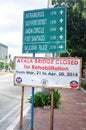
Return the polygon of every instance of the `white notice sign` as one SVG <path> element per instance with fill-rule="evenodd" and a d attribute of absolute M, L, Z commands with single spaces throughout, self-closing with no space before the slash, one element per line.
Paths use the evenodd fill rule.
<path fill-rule="evenodd" d="M 14 83 L 15 85 L 24 86 L 38 87 L 53 88 L 71 88 L 78 89 L 80 84 L 81 72 L 81 59 L 79 58 L 40 58 L 22 57 L 15 57 L 15 66 L 14 79 Z"/>

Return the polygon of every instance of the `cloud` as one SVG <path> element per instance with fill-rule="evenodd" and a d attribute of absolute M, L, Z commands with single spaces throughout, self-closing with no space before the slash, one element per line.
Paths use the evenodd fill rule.
<path fill-rule="evenodd" d="M 42 8 L 46 8 L 47 6 L 47 0 L 3 0 L 5 1 L 1 0 L 0 1 L 0 43 L 5 44 L 7 45 L 10 51 L 8 52 L 11 53 L 13 52 L 12 56 L 13 54 L 14 56 L 14 52 L 19 52 L 20 55 L 22 51 L 22 42 L 23 20 L 23 11 L 28 10 L 38 9 Z M 11 51 L 12 50 L 14 51 Z"/>

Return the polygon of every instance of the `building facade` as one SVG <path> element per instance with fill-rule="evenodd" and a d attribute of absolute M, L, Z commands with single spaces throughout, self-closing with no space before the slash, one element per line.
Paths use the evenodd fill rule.
<path fill-rule="evenodd" d="M 8 46 L 4 45 L 5 44 L 0 43 L 0 61 L 1 61 L 5 62 L 7 58 L 8 54 Z"/>

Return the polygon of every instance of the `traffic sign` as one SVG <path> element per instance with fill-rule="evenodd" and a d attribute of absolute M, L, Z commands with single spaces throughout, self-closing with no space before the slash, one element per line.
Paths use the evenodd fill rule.
<path fill-rule="evenodd" d="M 23 42 L 22 53 L 51 53 L 55 52 L 60 53 L 66 52 L 66 7 L 58 7 L 56 8 L 39 9 L 37 10 L 24 11 L 24 19 L 23 28 Z"/>

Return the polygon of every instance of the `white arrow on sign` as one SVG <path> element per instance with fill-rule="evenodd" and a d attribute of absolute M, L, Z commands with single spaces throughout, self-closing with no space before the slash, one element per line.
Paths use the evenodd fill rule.
<path fill-rule="evenodd" d="M 58 48 L 63 49 L 64 48 L 61 44 Z"/>
<path fill-rule="evenodd" d="M 61 27 L 58 29 L 62 32 L 64 28 L 62 27 Z"/>
<path fill-rule="evenodd" d="M 61 24 L 62 23 L 63 23 L 64 20 L 62 18 L 59 20 Z"/>
<path fill-rule="evenodd" d="M 61 16 L 64 12 L 63 10 L 60 10 L 60 11 Z"/>
<path fill-rule="evenodd" d="M 63 39 L 63 35 L 61 35 L 59 37 L 61 41 Z"/>

